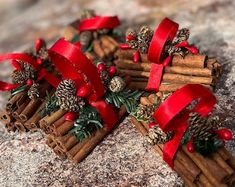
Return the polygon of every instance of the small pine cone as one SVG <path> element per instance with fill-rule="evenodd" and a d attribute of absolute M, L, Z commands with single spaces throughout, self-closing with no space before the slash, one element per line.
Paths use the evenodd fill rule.
<path fill-rule="evenodd" d="M 154 105 L 143 105 L 141 103 L 137 109 L 135 116 L 139 119 L 142 119 L 143 121 L 147 121 L 149 122 L 154 121 L 153 118 L 153 114 L 156 108 L 156 106 Z"/>
<path fill-rule="evenodd" d="M 183 41 L 187 41 L 189 37 L 190 33 L 189 29 L 185 28 L 183 28 L 179 30 L 178 31 L 175 38 L 174 37 L 173 43 L 176 44 L 177 44 Z"/>
<path fill-rule="evenodd" d="M 93 36 L 91 31 L 83 31 L 85 32 L 81 32 L 80 35 L 80 42 L 83 47 L 87 48 L 90 44 L 92 40 Z"/>
<path fill-rule="evenodd" d="M 218 122 L 218 120 L 205 118 L 201 116 L 197 113 L 191 113 L 190 115 L 189 122 L 189 126 L 187 130 L 193 136 L 191 137 L 197 138 L 202 140 L 206 140 L 210 137 L 211 133 L 211 131 L 218 129 L 219 126 L 221 126 L 221 123 Z"/>
<path fill-rule="evenodd" d="M 134 29 L 130 28 L 129 28 L 126 33 L 126 37 L 127 39 L 128 35 L 130 35 L 134 37 L 135 39 L 131 40 L 127 40 L 126 38 L 126 41 L 130 46 L 132 49 L 137 49 L 138 48 L 138 44 L 137 33 Z"/>
<path fill-rule="evenodd" d="M 138 48 L 140 52 L 141 53 L 146 54 L 148 51 L 149 45 L 152 39 L 154 31 L 150 29 L 150 28 L 146 26 L 142 26 L 139 32 L 137 37 L 138 39 Z"/>
<path fill-rule="evenodd" d="M 46 47 L 47 46 L 43 47 L 39 50 L 39 54 L 38 54 L 41 59 L 44 60 L 48 60 L 49 54 L 48 56 L 48 52 L 46 48 Z"/>
<path fill-rule="evenodd" d="M 76 87 L 74 81 L 70 79 L 66 79 L 66 80 L 61 81 L 58 87 L 57 86 L 56 95 L 58 97 L 60 97 L 60 95 L 75 95 L 76 93 Z"/>
<path fill-rule="evenodd" d="M 172 46 L 169 46 L 168 51 L 167 51 L 170 56 L 177 55 L 183 57 L 187 56 L 185 55 L 188 54 L 188 50 L 183 49 L 185 48 L 180 48 Z"/>
<path fill-rule="evenodd" d="M 111 78 L 108 72 L 107 71 L 103 71 L 100 73 L 100 77 L 104 86 L 107 88 L 111 80 Z"/>
<path fill-rule="evenodd" d="M 24 83 L 29 79 L 33 79 L 33 81 L 36 77 L 36 74 L 33 67 L 29 64 L 28 63 L 20 62 L 22 69 L 21 71 L 16 71 L 18 70 L 13 71 L 12 76 L 11 74 L 13 83 Z"/>
<path fill-rule="evenodd" d="M 40 97 L 39 90 L 40 85 L 37 83 L 33 83 L 33 84 L 29 89 L 27 93 L 29 98 L 31 99 L 35 99 Z"/>
<path fill-rule="evenodd" d="M 161 128 L 160 127 L 156 125 L 157 126 L 153 126 L 155 127 L 149 129 L 148 135 L 146 137 L 147 141 L 152 145 L 161 144 L 165 143 L 171 139 L 173 135 L 173 133 L 171 132 L 166 132 L 168 133 L 163 132 Z"/>
<path fill-rule="evenodd" d="M 95 15 L 96 17 L 95 11 L 90 9 L 85 9 L 87 10 L 83 10 L 79 18 L 81 20 L 94 17 Z"/>
<path fill-rule="evenodd" d="M 126 84 L 124 80 L 120 77 L 118 76 L 114 76 L 111 80 L 109 84 L 109 89 L 113 92 L 119 92 L 123 90 L 125 88 Z"/>
<path fill-rule="evenodd" d="M 59 85 L 55 93 L 56 96 L 58 100 L 57 103 L 60 107 L 60 108 L 64 110 L 73 112 L 77 112 L 82 109 L 85 104 L 84 100 L 76 95 L 76 88 L 75 84 L 73 80 L 67 79 L 69 80 L 63 80 Z"/>

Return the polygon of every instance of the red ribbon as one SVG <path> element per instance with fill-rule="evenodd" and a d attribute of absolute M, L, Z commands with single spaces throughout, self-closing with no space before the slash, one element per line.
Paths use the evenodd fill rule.
<path fill-rule="evenodd" d="M 49 49 L 49 53 L 52 61 L 55 65 L 58 71 L 62 74 L 64 78 L 68 79 L 72 79 L 78 84 L 76 85 L 81 85 L 85 83 L 84 80 L 84 75 L 89 81 L 93 91 L 93 93 L 88 100 L 91 105 L 100 113 L 101 117 L 104 121 L 109 129 L 112 129 L 118 120 L 117 116 L 111 105 L 109 105 L 101 99 L 104 93 L 104 87 L 96 67 L 92 63 L 82 52 L 78 46 L 71 43 L 61 38 Z"/>
<path fill-rule="evenodd" d="M 18 65 L 16 61 L 21 61 L 30 64 L 35 70 L 39 70 L 38 79 L 39 80 L 43 79 L 43 78 L 49 82 L 52 86 L 57 87 L 58 83 L 59 83 L 59 79 L 50 73 L 44 68 L 41 68 L 39 64 L 37 64 L 37 60 L 35 59 L 31 56 L 27 54 L 23 53 L 10 53 L 8 54 L 4 54 L 0 55 L 0 63 L 5 61 L 8 60 L 12 60 L 12 65 L 18 69 L 16 70 L 20 70 Z M 3 91 L 9 91 L 14 89 L 22 85 L 23 84 L 13 84 L 0 81 L 0 90 Z"/>
<path fill-rule="evenodd" d="M 96 16 L 94 17 L 82 20 L 79 24 L 78 29 L 80 32 L 90 30 L 107 29 L 112 29 L 120 25 L 120 22 L 117 16 Z"/>
<path fill-rule="evenodd" d="M 157 28 L 154 34 L 149 47 L 148 54 L 148 59 L 152 62 L 151 66 L 150 75 L 148 81 L 147 88 L 145 89 L 152 90 L 159 90 L 159 88 L 161 81 L 164 68 L 165 67 L 169 64 L 173 56 L 169 56 L 162 60 L 163 56 L 161 55 L 165 52 L 163 50 L 168 39 L 173 40 L 178 30 L 179 25 L 173 21 L 167 18 L 164 18 Z M 175 47 L 184 47 L 190 51 L 191 52 L 195 54 L 198 52 L 196 48 L 191 46 L 189 46 L 188 42 L 180 42 L 182 43 L 176 45 Z"/>
<path fill-rule="evenodd" d="M 190 112 L 196 112 L 203 116 L 207 116 L 212 110 L 216 102 L 216 99 L 212 92 L 207 88 L 201 85 L 197 84 L 188 84 L 175 92 L 163 102 L 155 112 L 153 116 L 156 121 L 161 129 L 166 132 L 169 131 L 173 131 L 174 135 L 171 140 L 164 144 L 163 153 L 163 159 L 172 167 L 174 166 L 173 161 L 178 148 L 180 144 L 182 138 L 188 126 L 188 120 Z M 190 111 L 184 109 L 191 103 L 199 98 L 199 100 L 196 106 Z M 182 115 L 177 116 L 180 112 L 185 112 L 181 114 Z"/>

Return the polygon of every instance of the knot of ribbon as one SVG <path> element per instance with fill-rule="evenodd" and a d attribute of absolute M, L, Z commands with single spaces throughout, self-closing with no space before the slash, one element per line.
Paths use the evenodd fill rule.
<path fill-rule="evenodd" d="M 117 16 L 97 16 L 90 18 L 81 20 L 79 24 L 78 29 L 80 32 L 84 31 L 88 31 L 88 30 L 92 31 L 100 29 L 112 29 L 120 25 L 120 22 Z"/>
<path fill-rule="evenodd" d="M 49 53 L 50 57 L 56 68 L 58 72 L 60 72 L 64 79 L 73 79 L 77 87 L 88 83 L 92 90 L 92 92 L 87 99 L 91 106 L 97 109 L 106 125 L 107 128 L 111 130 L 115 125 L 118 121 L 118 118 L 112 106 L 108 104 L 101 98 L 104 94 L 104 87 L 96 67 L 93 64 L 81 51 L 80 45 L 75 45 L 61 38 L 49 49 Z M 85 79 L 87 80 L 85 83 Z"/>
<path fill-rule="evenodd" d="M 165 17 L 159 25 L 155 31 L 148 50 L 148 59 L 151 63 L 150 75 L 148 81 L 148 83 L 146 89 L 149 90 L 154 90 L 158 91 L 161 81 L 164 68 L 165 67 L 171 62 L 173 56 L 169 55 L 165 58 L 164 48 L 168 40 L 173 41 L 177 33 L 179 25 L 173 21 Z M 194 54 L 198 54 L 198 50 L 195 46 L 190 46 L 188 42 L 184 41 L 174 45 L 174 47 L 181 48 L 185 48 L 189 51 Z"/>
<path fill-rule="evenodd" d="M 182 138 L 188 126 L 189 113 L 196 112 L 200 114 L 201 116 L 206 117 L 213 109 L 216 102 L 216 99 L 212 92 L 207 88 L 201 85 L 197 84 L 188 84 L 183 87 L 175 92 L 163 102 L 155 112 L 153 116 L 157 125 L 158 124 L 161 129 L 165 132 L 169 131 L 173 131 L 174 135 L 172 139 L 165 143 L 163 149 L 163 158 L 173 169 L 174 163 L 174 157 L 177 151 L 180 144 Z M 198 100 L 198 103 L 193 107 L 195 108 L 189 110 L 185 108 L 195 100 Z"/>

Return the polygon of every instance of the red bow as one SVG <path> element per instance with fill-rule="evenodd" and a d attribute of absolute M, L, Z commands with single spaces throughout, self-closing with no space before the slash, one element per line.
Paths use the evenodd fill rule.
<path fill-rule="evenodd" d="M 164 144 L 163 153 L 163 159 L 173 168 L 173 163 L 174 157 L 180 144 L 182 138 L 188 126 L 188 120 L 190 112 L 197 112 L 203 116 L 207 116 L 212 110 L 216 102 L 216 99 L 212 92 L 207 88 L 201 85 L 197 84 L 188 84 L 175 92 L 163 102 L 155 112 L 153 116 L 156 121 L 161 129 L 166 132 L 169 131 L 173 131 L 174 135 L 171 140 Z M 195 107 L 190 111 L 185 109 L 190 103 L 198 99 L 200 100 Z M 176 116 L 181 112 L 183 112 L 182 115 Z"/>
<path fill-rule="evenodd" d="M 80 32 L 90 30 L 107 29 L 112 29 L 120 25 L 120 22 L 117 16 L 96 16 L 94 17 L 82 20 L 79 24 L 78 29 Z"/>
<path fill-rule="evenodd" d="M 55 76 L 50 73 L 44 68 L 43 68 L 38 64 L 36 59 L 29 55 L 24 53 L 11 53 L 7 54 L 4 54 L 0 55 L 0 63 L 5 61 L 8 60 L 12 60 L 12 64 L 18 71 L 22 71 L 16 62 L 16 60 L 22 61 L 26 63 L 28 63 L 33 66 L 34 69 L 39 71 L 38 76 L 38 80 L 40 80 L 44 78 L 46 80 L 52 85 L 56 88 L 59 82 L 59 81 Z M 20 86 L 22 86 L 22 84 L 13 84 L 0 81 L 0 90 L 3 91 L 9 91 L 14 89 Z"/>
<path fill-rule="evenodd" d="M 173 40 L 177 32 L 179 25 L 173 21 L 167 18 L 165 18 L 159 25 L 155 32 L 149 47 L 148 54 L 148 59 L 152 62 L 151 66 L 150 75 L 148 81 L 147 87 L 146 89 L 150 90 L 154 90 L 158 91 L 161 81 L 164 68 L 165 67 L 169 64 L 172 59 L 172 56 L 169 56 L 164 59 L 163 59 L 162 55 L 164 52 L 164 47 L 168 39 Z M 188 42 L 184 41 L 174 46 L 177 47 L 183 47 L 187 49 L 194 54 L 197 54 L 198 52 L 197 48 L 193 47 L 195 46 L 190 46 Z"/>
<path fill-rule="evenodd" d="M 104 87 L 102 83 L 101 79 L 98 73 L 97 69 L 87 57 L 83 54 L 78 46 L 68 42 L 61 38 L 49 49 L 49 53 L 52 61 L 55 65 L 57 69 L 62 75 L 66 79 L 70 79 L 74 80 L 77 86 L 85 84 L 84 80 L 84 76 L 87 78 L 93 91 L 93 93 L 89 96 L 88 100 L 91 105 L 97 109 L 108 128 L 111 130 L 117 122 L 118 118 L 116 114 L 111 105 L 109 105 L 101 99 L 104 93 Z"/>

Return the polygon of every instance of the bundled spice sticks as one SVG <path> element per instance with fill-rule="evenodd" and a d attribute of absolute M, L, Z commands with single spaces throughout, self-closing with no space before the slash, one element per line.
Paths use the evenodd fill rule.
<path fill-rule="evenodd" d="M 6 105 L 5 111 L 0 114 L 0 119 L 5 125 L 8 131 L 15 131 L 17 130 L 25 132 L 29 130 L 36 130 L 38 127 L 38 123 L 42 116 L 40 112 L 44 106 L 45 102 L 46 94 L 51 94 L 53 91 L 53 86 L 42 77 L 42 72 L 39 67 L 43 65 L 45 68 L 50 69 L 51 65 L 49 61 L 45 42 L 40 39 L 35 41 L 35 51 L 30 51 L 25 53 L 19 54 L 9 54 L 13 60 L 12 59 L 12 64 L 15 68 L 12 74 L 12 79 L 14 84 L 10 84 L 4 83 L 1 84 L 1 89 L 7 92 L 8 88 L 3 86 L 6 85 L 11 89 L 11 95 Z M 31 63 L 27 63 L 22 60 L 16 60 L 14 59 L 17 55 L 24 60 L 31 61 Z M 5 58 L 4 56 L 1 58 Z"/>
<path fill-rule="evenodd" d="M 200 186 L 207 187 L 218 186 L 234 186 L 235 180 L 235 174 L 234 176 L 235 168 L 235 159 L 222 145 L 218 150 L 207 156 L 203 156 L 203 155 L 195 151 L 196 152 L 189 151 L 188 146 L 182 144 L 178 149 L 175 155 L 174 160 L 174 169 L 182 178 L 187 186 L 193 187 Z M 148 121 L 143 121 L 144 118 L 146 120 L 148 115 L 153 115 L 153 112 L 148 113 L 146 110 L 133 115 L 131 119 L 133 124 L 146 139 L 153 145 L 153 149 L 160 155 L 163 156 L 164 141 L 166 142 L 170 140 L 170 137 L 167 141 L 165 134 L 157 128 L 153 129 L 154 128 L 150 125 Z M 164 96 L 158 92 L 158 96 L 154 95 L 153 94 L 147 97 L 142 97 L 140 102 L 141 107 L 145 106 L 149 108 L 155 103 L 158 98 Z M 155 133 L 153 137 L 153 131 L 154 129 Z M 200 131 L 204 134 L 205 132 Z"/>
<path fill-rule="evenodd" d="M 124 73 L 131 76 L 130 88 L 135 89 L 160 90 L 158 91 L 169 92 L 174 91 L 186 84 L 190 83 L 201 84 L 212 89 L 215 85 L 216 82 L 222 71 L 221 65 L 213 58 L 209 58 L 205 55 L 198 53 L 198 49 L 188 43 L 189 34 L 189 30 L 185 28 L 178 30 L 178 24 L 166 18 L 160 23 L 155 32 L 148 27 L 142 26 L 138 32 L 132 29 L 127 31 L 126 36 L 126 43 L 120 45 L 120 49 L 115 54 L 116 58 L 115 63 L 120 73 Z M 164 36 L 160 35 L 163 30 Z M 171 25 L 169 28 L 166 24 Z"/>

